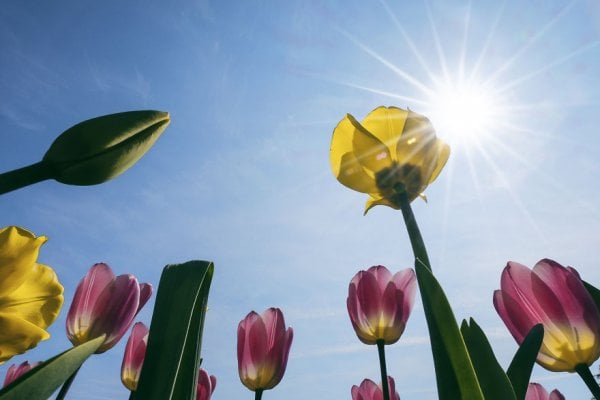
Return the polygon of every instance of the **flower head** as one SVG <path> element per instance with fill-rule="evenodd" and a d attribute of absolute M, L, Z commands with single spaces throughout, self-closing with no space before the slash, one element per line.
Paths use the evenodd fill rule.
<path fill-rule="evenodd" d="M 121 380 L 125 387 L 132 391 L 136 391 L 145 355 L 149 331 L 145 324 L 138 322 L 133 325 L 133 327 L 129 338 L 127 342 L 124 354 L 121 371 Z"/>
<path fill-rule="evenodd" d="M 35 362 L 31 364 L 27 361 L 26 361 L 18 365 L 14 364 L 9 367 L 6 374 L 3 386 L 5 387 L 14 381 L 22 375 L 32 369 L 43 363 L 41 362 Z"/>
<path fill-rule="evenodd" d="M 49 267 L 36 262 L 41 245 L 48 239 L 44 236 L 37 237 L 32 233 L 20 227 L 11 226 L 0 229 L 0 363 L 37 345 L 39 341 L 49 338 L 49 334 L 45 330 L 57 317 L 63 303 L 63 288 L 58 280 L 55 272 Z"/>
<path fill-rule="evenodd" d="M 98 117 L 81 122 L 70 128 L 57 137 L 43 157 L 43 162 L 48 164 L 53 174 L 53 178 L 60 182 L 75 185 L 92 185 L 101 183 L 111 179 L 121 174 L 141 158 L 151 147 L 166 128 L 170 121 L 170 115 L 166 112 L 146 110 L 117 113 Z"/>
<path fill-rule="evenodd" d="M 546 390 L 541 384 L 535 383 L 529 383 L 526 395 L 524 400 L 565 400 L 565 398 L 559 390 L 555 389 L 549 395 Z"/>
<path fill-rule="evenodd" d="M 241 381 L 251 391 L 271 389 L 280 382 L 284 374 L 293 337 L 293 331 L 291 327 L 286 329 L 283 314 L 279 308 L 269 308 L 260 315 L 253 311 L 248 314 L 238 325 L 237 355 L 238 359 L 238 370 Z"/>
<path fill-rule="evenodd" d="M 552 260 L 544 259 L 536 264 L 532 270 L 516 262 L 509 262 L 501 274 L 501 290 L 496 290 L 494 294 L 494 306 L 515 340 L 520 344 L 532 327 L 539 323 L 543 324 L 544 330 L 543 342 L 537 357 L 538 364 L 551 371 L 566 371 L 573 372 L 579 364 L 591 365 L 600 355 L 600 313 L 590 295 L 585 288 L 577 272 L 571 267 L 566 268 Z"/>
<path fill-rule="evenodd" d="M 198 380 L 197 389 L 196 400 L 210 400 L 211 396 L 215 389 L 217 380 L 214 375 L 209 376 L 208 372 L 200 367 L 198 374 Z"/>
<path fill-rule="evenodd" d="M 136 278 L 132 275 L 127 274 L 115 276 L 109 266 L 103 263 L 99 263 L 94 265 L 80 282 L 76 290 L 66 321 L 67 335 L 70 341 L 75 345 L 81 344 L 106 334 L 105 340 L 95 353 L 101 353 L 113 347 L 127 331 L 139 311 L 152 295 L 152 285 L 145 283 L 139 284 Z"/>
<path fill-rule="evenodd" d="M 369 198 L 366 204 L 365 213 L 371 208 L 377 205 L 386 205 L 395 209 L 400 209 L 398 189 L 405 190 L 410 201 L 421 195 L 427 186 L 436 179 L 448 159 L 450 151 L 449 146 L 437 138 L 430 122 L 427 118 L 411 111 L 398 108 L 381 106 L 373 110 L 360 124 L 350 113 L 334 128 L 330 151 L 330 162 L 335 177 L 344 185 L 354 190 L 369 194 Z"/>
<path fill-rule="evenodd" d="M 385 266 L 374 266 L 365 271 L 359 271 L 350 282 L 347 303 L 348 312 L 354 329 L 359 339 L 366 344 L 376 344 L 378 340 L 383 340 L 385 344 L 391 344 L 398 341 L 404 330 L 414 302 L 416 287 L 416 277 L 413 269 L 406 269 L 393 275 Z"/>
<path fill-rule="evenodd" d="M 364 379 L 359 386 L 354 385 L 351 390 L 352 400 L 383 400 L 383 393 L 382 388 L 370 379 Z M 390 395 L 390 400 L 400 400 L 400 397 L 398 393 L 395 389 L 395 383 L 392 377 L 388 376 L 388 387 Z"/>

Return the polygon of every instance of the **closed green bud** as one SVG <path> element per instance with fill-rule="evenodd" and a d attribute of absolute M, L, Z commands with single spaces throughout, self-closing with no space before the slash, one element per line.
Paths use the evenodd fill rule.
<path fill-rule="evenodd" d="M 121 174 L 141 158 L 155 142 L 170 122 L 169 112 L 147 110 L 126 112 L 102 116 L 84 121 L 70 128 L 61 134 L 52 144 L 44 156 L 42 163 L 52 170 L 51 177 L 60 182 L 75 185 L 92 185 L 101 183 L 111 179 Z"/>

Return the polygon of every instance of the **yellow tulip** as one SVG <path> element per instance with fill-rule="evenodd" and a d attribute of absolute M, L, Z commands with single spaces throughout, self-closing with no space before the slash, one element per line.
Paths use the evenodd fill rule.
<path fill-rule="evenodd" d="M 419 196 L 424 197 L 422 193 L 428 185 L 436 179 L 449 157 L 450 149 L 448 145 L 436 137 L 434 129 L 427 118 L 411 111 L 398 108 L 381 106 L 373 110 L 360 124 L 350 113 L 334 128 L 330 152 L 330 162 L 334 175 L 344 185 L 354 190 L 369 194 L 364 213 L 376 205 L 386 205 L 395 209 L 401 209 L 398 192 L 405 191 L 410 202 Z"/>
<path fill-rule="evenodd" d="M 63 302 L 63 287 L 59 282 L 55 273 L 50 267 L 36 263 L 40 247 L 48 239 L 44 236 L 37 237 L 32 233 L 20 227 L 11 226 L 0 229 L 0 364 L 14 356 L 36 346 L 39 341 L 49 338 L 49 334 L 45 330 L 57 317 Z"/>

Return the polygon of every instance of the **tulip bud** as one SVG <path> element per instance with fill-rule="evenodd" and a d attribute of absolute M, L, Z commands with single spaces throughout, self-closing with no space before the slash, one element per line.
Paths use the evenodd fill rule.
<path fill-rule="evenodd" d="M 169 112 L 149 111 L 131 111 L 102 116 L 84 121 L 70 128 L 61 134 L 52 144 L 44 156 L 43 161 L 52 171 L 51 177 L 62 183 L 77 185 L 92 185 L 101 183 L 111 179 L 121 174 L 141 158 L 155 142 L 170 122 Z"/>

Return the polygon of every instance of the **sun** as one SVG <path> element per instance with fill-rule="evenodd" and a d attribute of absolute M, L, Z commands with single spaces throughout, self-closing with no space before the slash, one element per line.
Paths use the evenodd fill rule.
<path fill-rule="evenodd" d="M 427 100 L 427 114 L 438 133 L 454 145 L 473 144 L 474 141 L 481 142 L 488 136 L 493 134 L 502 122 L 506 108 L 502 98 L 496 89 L 482 82 L 471 81 L 465 82 L 445 80 L 434 86 L 431 91 Z"/>

